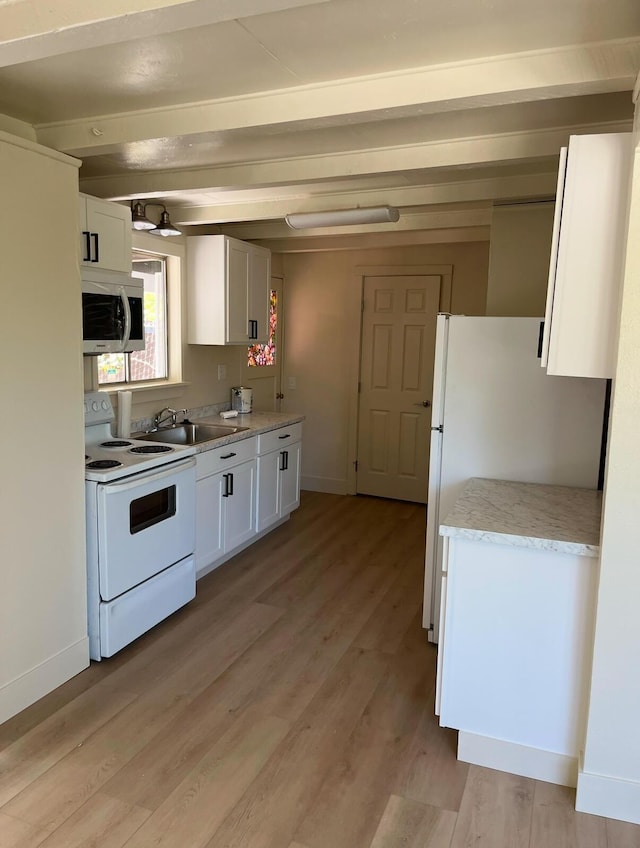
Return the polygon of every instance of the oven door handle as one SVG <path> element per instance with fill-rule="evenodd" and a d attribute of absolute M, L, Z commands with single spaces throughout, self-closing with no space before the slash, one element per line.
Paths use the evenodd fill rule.
<path fill-rule="evenodd" d="M 136 488 L 141 484 L 150 480 L 159 481 L 174 476 L 179 472 L 195 466 L 197 461 L 194 456 L 187 459 L 173 463 L 168 466 L 162 466 L 154 468 L 141 472 L 132 472 L 132 476 L 124 482 L 115 481 L 111 483 L 100 484 L 108 487 L 110 492 L 122 492 Z"/>
<path fill-rule="evenodd" d="M 125 352 L 130 339 L 131 329 L 131 311 L 128 297 L 124 286 L 120 286 L 118 290 L 122 301 L 124 313 L 125 323 L 124 331 L 120 349 L 120 352 Z"/>

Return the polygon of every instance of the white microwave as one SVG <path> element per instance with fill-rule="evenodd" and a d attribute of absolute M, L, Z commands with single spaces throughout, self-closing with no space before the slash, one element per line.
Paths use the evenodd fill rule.
<path fill-rule="evenodd" d="M 137 351 L 145 349 L 143 300 L 144 294 L 143 280 L 116 272 L 106 272 L 93 269 L 83 271 L 82 292 L 83 354 L 88 355 Z"/>

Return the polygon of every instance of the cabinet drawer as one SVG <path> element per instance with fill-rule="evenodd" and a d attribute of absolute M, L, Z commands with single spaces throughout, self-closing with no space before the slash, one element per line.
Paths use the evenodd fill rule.
<path fill-rule="evenodd" d="M 256 456 L 256 437 L 254 436 L 197 454 L 197 463 L 196 474 L 198 480 L 215 473 L 225 470 Z"/>
<path fill-rule="evenodd" d="M 258 442 L 257 449 L 259 455 L 280 448 L 286 447 L 286 444 L 301 440 L 302 436 L 302 422 L 294 424 L 261 434 L 257 438 Z"/>

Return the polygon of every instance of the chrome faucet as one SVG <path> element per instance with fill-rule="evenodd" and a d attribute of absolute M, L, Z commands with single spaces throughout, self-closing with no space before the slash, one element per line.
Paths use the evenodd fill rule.
<path fill-rule="evenodd" d="M 187 409 L 176 410 L 169 407 L 165 407 L 154 416 L 153 421 L 154 429 L 159 429 L 163 427 L 175 427 L 177 424 L 177 418 L 178 414 L 187 414 Z"/>

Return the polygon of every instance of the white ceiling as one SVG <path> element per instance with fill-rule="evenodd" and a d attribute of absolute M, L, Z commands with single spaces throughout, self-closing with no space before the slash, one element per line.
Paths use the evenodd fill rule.
<path fill-rule="evenodd" d="M 115 199 L 157 199 L 167 204 L 173 221 L 189 232 L 223 231 L 249 238 L 301 237 L 282 223 L 286 213 L 389 203 L 402 209 L 399 223 L 366 228 L 381 233 L 422 232 L 421 239 L 484 238 L 494 202 L 529 201 L 553 196 L 559 149 L 571 133 L 630 130 L 633 107 L 631 94 L 640 66 L 640 2 L 636 0 L 449 0 L 165 0 L 50 0 L 0 1 L 0 126 L 82 159 L 81 188 L 88 193 Z"/>

